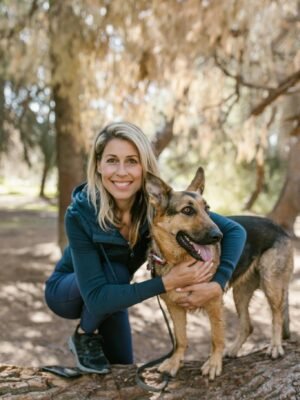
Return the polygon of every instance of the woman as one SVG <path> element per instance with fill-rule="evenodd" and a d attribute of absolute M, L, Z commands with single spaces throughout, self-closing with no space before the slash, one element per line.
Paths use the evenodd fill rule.
<path fill-rule="evenodd" d="M 189 308 L 198 307 L 220 293 L 229 279 L 238 261 L 245 242 L 245 231 L 238 224 L 222 216 L 212 213 L 211 217 L 223 233 L 221 262 L 216 275 L 212 278 L 209 265 L 195 260 L 195 263 L 180 263 L 165 276 L 152 278 L 138 283 L 130 284 L 133 275 L 145 261 L 150 238 L 147 221 L 149 210 L 144 182 L 146 171 L 158 175 L 158 166 L 150 144 L 143 132 L 133 124 L 122 122 L 109 124 L 96 136 L 89 158 L 87 183 L 76 188 L 72 197 L 72 202 L 66 212 L 65 225 L 69 244 L 46 284 L 45 293 L 46 302 L 52 311 L 63 318 L 81 319 L 77 329 L 69 339 L 69 346 L 75 357 L 78 367 L 83 371 L 103 374 L 109 372 L 111 363 L 126 364 L 133 363 L 133 356 L 130 327 L 127 308 L 149 298 L 174 289 L 187 291 L 187 295 L 182 301 L 182 305 Z"/>

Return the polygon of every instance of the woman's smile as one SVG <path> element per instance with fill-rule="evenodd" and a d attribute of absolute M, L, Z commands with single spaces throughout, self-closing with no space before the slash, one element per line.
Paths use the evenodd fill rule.
<path fill-rule="evenodd" d="M 112 182 L 116 189 L 122 191 L 126 191 L 130 189 L 131 187 L 132 181 L 112 181 Z"/>

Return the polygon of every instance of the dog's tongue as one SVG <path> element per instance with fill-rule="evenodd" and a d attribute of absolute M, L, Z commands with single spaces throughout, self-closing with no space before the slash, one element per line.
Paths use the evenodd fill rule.
<path fill-rule="evenodd" d="M 208 261 L 212 259 L 212 253 L 210 247 L 205 245 L 201 245 L 194 243 L 193 242 L 193 247 L 194 247 L 198 254 L 200 254 L 203 261 Z"/>

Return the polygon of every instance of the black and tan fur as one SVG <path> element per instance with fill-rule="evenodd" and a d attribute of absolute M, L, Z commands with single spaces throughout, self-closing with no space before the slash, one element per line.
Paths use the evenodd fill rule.
<path fill-rule="evenodd" d="M 276 358 L 284 354 L 282 346 L 282 337 L 288 337 L 289 333 L 288 308 L 288 286 L 293 268 L 293 255 L 291 241 L 281 228 L 264 218 L 245 216 L 236 216 L 231 218 L 243 225 L 247 232 L 247 241 L 241 258 L 229 284 L 233 289 L 234 300 L 239 317 L 239 330 L 236 340 L 227 353 L 230 356 L 237 356 L 238 351 L 252 330 L 248 310 L 249 303 L 254 291 L 259 287 L 263 290 L 270 305 L 273 319 L 271 344 L 267 351 L 271 357 Z M 191 183 L 185 191 L 175 191 L 159 178 L 149 174 L 146 180 L 146 186 L 153 209 L 153 216 L 150 226 L 152 238 L 152 251 L 166 261 L 166 265 L 151 261 L 157 275 L 163 276 L 175 265 L 192 257 L 201 259 L 201 255 L 196 254 L 186 241 L 186 236 L 192 242 L 209 247 L 212 254 L 213 265 L 216 271 L 219 261 L 221 233 L 209 216 L 206 203 L 202 196 L 204 188 L 204 170 L 200 167 Z M 208 315 L 211 326 L 211 355 L 202 367 L 202 373 L 212 379 L 221 374 L 224 348 L 224 325 L 222 296 L 211 301 L 207 302 L 203 308 Z M 161 295 L 166 304 L 173 322 L 176 345 L 173 355 L 159 366 L 160 371 L 175 376 L 183 360 L 187 346 L 186 325 L 186 309 L 174 303 L 183 293 L 172 291 Z"/>

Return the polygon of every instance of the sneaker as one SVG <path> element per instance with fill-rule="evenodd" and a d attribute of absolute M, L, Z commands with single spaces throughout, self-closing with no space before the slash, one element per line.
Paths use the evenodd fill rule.
<path fill-rule="evenodd" d="M 78 333 L 78 326 L 76 330 L 73 335 L 69 338 L 68 342 L 69 348 L 75 357 L 77 366 L 81 371 L 101 374 L 105 374 L 110 372 L 110 365 L 103 352 L 101 342 L 101 336 L 96 334 L 82 334 Z"/>

